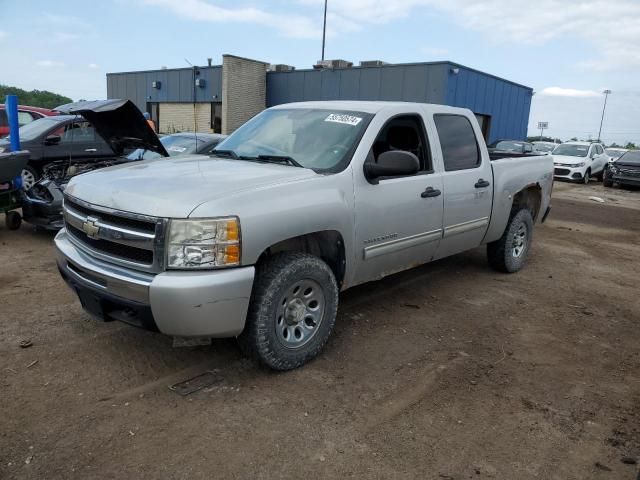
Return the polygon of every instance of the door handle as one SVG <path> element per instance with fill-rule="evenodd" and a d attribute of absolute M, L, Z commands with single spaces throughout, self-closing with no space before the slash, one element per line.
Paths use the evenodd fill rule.
<path fill-rule="evenodd" d="M 475 188 L 484 188 L 489 186 L 490 184 L 490 182 L 481 178 L 474 184 Z"/>
<path fill-rule="evenodd" d="M 97 149 L 95 148 L 88 148 L 83 151 L 88 152 L 94 153 L 97 152 Z"/>
<path fill-rule="evenodd" d="M 436 197 L 440 195 L 441 195 L 441 191 L 432 187 L 428 187 L 421 193 L 421 197 L 424 198 Z"/>

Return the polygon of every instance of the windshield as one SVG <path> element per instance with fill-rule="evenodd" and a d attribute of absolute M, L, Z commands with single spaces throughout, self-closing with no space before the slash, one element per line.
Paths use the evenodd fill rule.
<path fill-rule="evenodd" d="M 19 128 L 19 135 L 20 141 L 27 141 L 34 140 L 51 128 L 55 126 L 61 122 L 54 119 L 48 118 L 40 118 L 42 119 L 35 120 Z M 7 139 L 11 138 L 8 135 L 6 138 Z"/>
<path fill-rule="evenodd" d="M 620 163 L 626 162 L 640 165 L 640 151 L 629 151 L 622 154 L 618 160 Z"/>
<path fill-rule="evenodd" d="M 609 149 L 605 149 L 606 154 L 615 159 L 618 158 L 625 153 L 625 150 Z"/>
<path fill-rule="evenodd" d="M 559 144 L 553 151 L 553 155 L 560 155 L 580 157 L 586 157 L 589 149 L 589 145 L 563 144 Z"/>
<path fill-rule="evenodd" d="M 500 141 L 495 144 L 494 148 L 498 150 L 517 152 L 523 152 L 524 148 L 524 142 L 508 141 Z"/>
<path fill-rule="evenodd" d="M 172 156 L 190 154 L 196 153 L 199 147 L 201 147 L 209 141 L 201 137 L 197 137 L 194 135 L 168 135 L 159 139 L 171 157 Z M 146 160 L 159 158 L 163 155 L 153 151 L 144 149 L 136 149 L 126 157 L 130 160 Z"/>
<path fill-rule="evenodd" d="M 220 144 L 213 153 L 217 150 L 243 159 L 268 161 L 288 158 L 293 160 L 292 164 L 316 170 L 336 170 L 342 164 L 349 161 L 349 157 L 373 115 L 362 112 L 312 109 L 274 109 L 264 111 L 246 123 Z"/>
<path fill-rule="evenodd" d="M 543 152 L 549 152 L 553 150 L 556 146 L 555 144 L 534 144 L 534 148 L 536 151 Z"/>

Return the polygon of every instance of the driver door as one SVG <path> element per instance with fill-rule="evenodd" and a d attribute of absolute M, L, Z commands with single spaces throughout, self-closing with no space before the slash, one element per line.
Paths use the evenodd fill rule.
<path fill-rule="evenodd" d="M 430 261 L 437 250 L 442 234 L 443 199 L 441 174 L 434 169 L 422 116 L 417 113 L 399 115 L 389 119 L 370 148 L 366 162 L 374 162 L 381 153 L 391 150 L 404 150 L 415 154 L 420 161 L 420 171 L 414 175 L 394 177 L 382 177 L 373 182 L 367 180 L 361 170 L 353 174 L 359 177 L 356 181 L 355 197 L 356 253 L 360 261 L 355 282 L 360 283 L 376 279 Z M 427 190 L 432 193 L 425 196 Z"/>

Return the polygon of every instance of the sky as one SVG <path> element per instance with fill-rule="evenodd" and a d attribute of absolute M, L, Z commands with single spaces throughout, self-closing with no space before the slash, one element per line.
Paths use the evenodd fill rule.
<path fill-rule="evenodd" d="M 640 0 L 396 0 L 328 0 L 326 58 L 340 58 L 352 61 L 379 59 L 392 63 L 449 60 L 532 87 L 535 91 L 529 122 L 529 135 L 538 135 L 537 121 L 550 122 L 545 134 L 562 138 L 597 138 L 604 101 L 603 89 L 610 89 L 602 133 L 603 142 L 640 142 Z M 183 67 L 189 63 L 204 65 L 209 57 L 218 65 L 226 53 L 307 69 L 320 58 L 324 0 L 55 0 L 0 0 L 0 83 L 24 88 L 55 91 L 76 100 L 106 98 L 106 72 Z"/>

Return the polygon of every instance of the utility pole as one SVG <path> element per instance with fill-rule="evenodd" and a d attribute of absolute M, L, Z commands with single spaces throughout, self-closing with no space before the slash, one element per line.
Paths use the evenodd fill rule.
<path fill-rule="evenodd" d="M 322 51 L 321 60 L 324 61 L 325 57 L 325 48 L 326 28 L 327 10 L 327 6 L 328 0 L 325 0 L 324 5 L 324 15 L 323 30 L 322 47 Z"/>
<path fill-rule="evenodd" d="M 603 108 L 598 137 L 598 142 L 602 141 L 601 140 L 601 134 L 604 117 L 605 113 L 608 95 L 612 93 L 610 89 L 606 89 L 601 93 L 605 94 L 605 98 Z"/>

